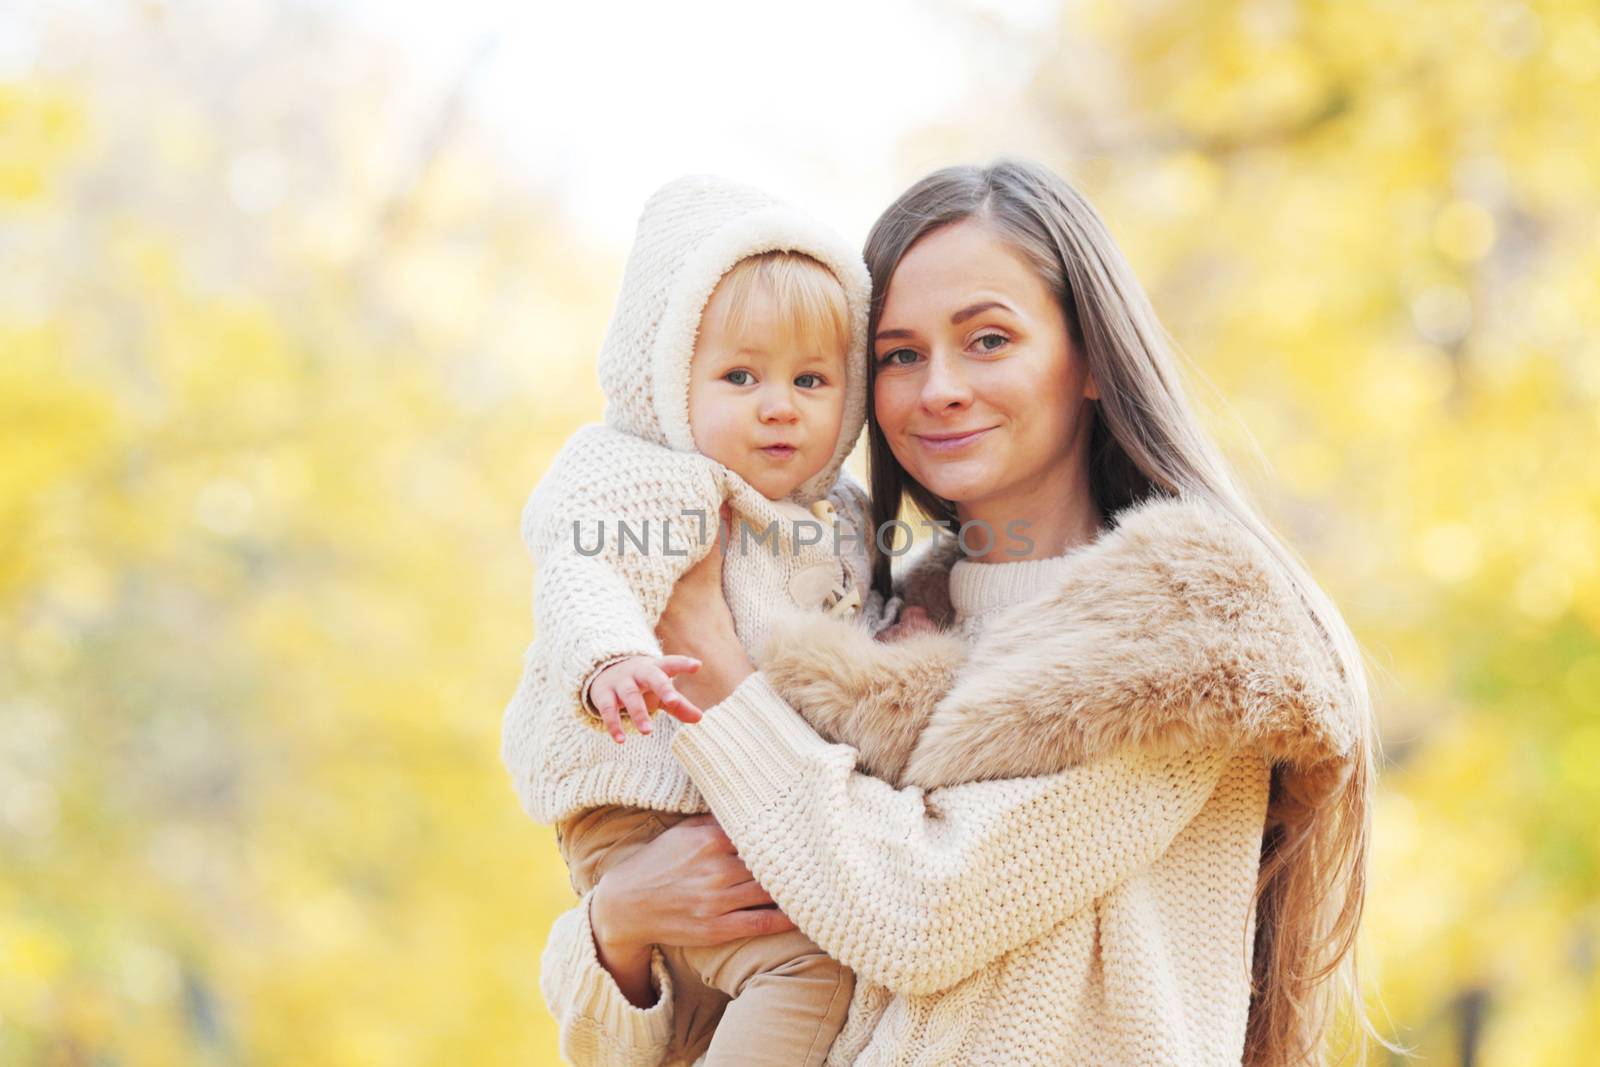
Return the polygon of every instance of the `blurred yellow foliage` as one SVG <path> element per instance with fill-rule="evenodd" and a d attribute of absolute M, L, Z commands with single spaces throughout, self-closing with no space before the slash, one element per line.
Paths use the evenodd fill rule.
<path fill-rule="evenodd" d="M 0 1063 L 530 1064 L 555 1062 L 553 1028 L 537 991 L 537 960 L 549 921 L 573 899 L 548 833 L 521 816 L 498 758 L 499 718 L 529 636 L 529 567 L 516 534 L 519 505 L 561 439 L 600 411 L 592 364 L 620 269 L 619 249 L 587 249 L 474 126 L 443 102 L 421 102 L 403 66 L 323 19 L 283 19 L 249 40 L 216 35 L 212 16 L 169 17 L 148 7 L 112 39 L 66 16 L 55 31 L 75 58 L 0 84 L 0 1024 Z M 1292 543 L 1301 548 L 1371 650 L 1386 746 L 1363 955 L 1379 1026 L 1433 1063 L 1570 1064 L 1600 1044 L 1600 559 L 1600 192 L 1600 12 L 1582 3 L 1237 3 L 1069 5 L 1019 105 L 1060 140 L 1035 152 L 1078 180 L 1110 221 L 1208 392 L 1215 427 Z"/>

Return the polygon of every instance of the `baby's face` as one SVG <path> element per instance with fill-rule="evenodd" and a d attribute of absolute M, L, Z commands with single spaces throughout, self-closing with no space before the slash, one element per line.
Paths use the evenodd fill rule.
<path fill-rule="evenodd" d="M 809 348 L 788 329 L 770 294 L 753 292 L 742 331 L 730 331 L 722 287 L 712 294 L 703 314 L 690 371 L 689 416 L 696 449 L 734 471 L 770 500 L 784 498 L 827 465 L 836 447 L 845 405 L 845 352 Z"/>

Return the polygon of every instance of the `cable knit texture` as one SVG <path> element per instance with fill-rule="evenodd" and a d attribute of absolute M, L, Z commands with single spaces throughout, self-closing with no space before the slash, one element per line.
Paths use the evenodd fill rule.
<path fill-rule="evenodd" d="M 939 590 L 923 604 L 972 643 L 952 687 L 933 707 L 961 729 L 917 737 L 940 768 L 962 762 L 972 780 L 994 773 L 994 759 L 1029 762 L 1029 776 L 899 788 L 857 771 L 857 750 L 821 738 L 762 671 L 751 675 L 698 725 L 679 731 L 673 746 L 755 876 L 807 935 L 859 976 L 849 1020 L 829 1064 L 1238 1064 L 1243 1054 L 1254 926 L 1253 895 L 1274 767 L 1336 785 L 1354 733 L 1354 713 L 1339 696 L 1333 657 L 1264 549 L 1223 515 L 1198 500 L 1161 500 L 1125 510 L 1099 539 L 1052 561 L 988 564 L 960 561 L 936 544 L 903 581 L 903 589 Z M 619 996 L 603 969 L 569 966 L 549 981 L 614 1009 Z M 631 1056 L 650 1044 L 644 1011 L 611 1011 L 609 1036 Z M 790 650 L 820 676 L 853 679 L 837 645 Z M 561 967 L 575 940 L 593 937 L 581 915 L 553 932 L 545 967 Z M 598 1048 L 573 1059 L 578 1064 L 625 1062 Z M 981 725 L 995 716 L 1007 744 L 994 747 Z M 565 1031 L 581 1024 L 576 1012 L 560 1016 Z"/>
<path fill-rule="evenodd" d="M 692 176 L 664 185 L 644 206 L 598 366 L 606 400 L 604 423 L 582 427 L 561 448 L 522 511 L 522 535 L 537 569 L 534 602 L 535 636 L 502 722 L 502 754 L 524 809 L 539 822 L 555 822 L 587 807 L 616 804 L 680 812 L 704 811 L 705 804 L 669 750 L 678 721 L 657 715 L 652 732 L 615 745 L 585 705 L 587 684 L 601 667 L 627 655 L 661 655 L 653 630 L 679 577 L 710 550 L 721 502 L 730 502 L 736 521 L 724 568 L 724 587 L 739 638 L 751 652 L 765 644 L 774 611 L 782 607 L 816 610 L 850 589 L 874 608 L 882 605 L 868 597 L 866 493 L 840 469 L 861 431 L 865 407 L 865 329 L 870 283 L 860 256 L 822 225 L 755 189 L 710 177 Z M 701 312 L 722 275 L 743 258 L 774 250 L 802 252 L 828 266 L 844 288 L 851 324 L 841 434 L 827 465 L 786 500 L 768 500 L 733 471 L 694 450 L 688 419 L 689 372 Z M 826 498 L 833 515 L 819 516 L 811 509 Z"/>

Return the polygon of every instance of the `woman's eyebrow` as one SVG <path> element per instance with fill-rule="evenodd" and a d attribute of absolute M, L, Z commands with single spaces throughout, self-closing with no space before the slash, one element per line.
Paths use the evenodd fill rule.
<path fill-rule="evenodd" d="M 964 307 L 951 315 L 950 323 L 957 325 L 984 311 L 997 308 L 1012 314 L 1016 314 L 1009 306 L 999 301 L 985 301 Z M 875 336 L 875 340 L 898 339 L 910 339 L 913 335 L 912 331 L 905 329 L 880 330 Z"/>
<path fill-rule="evenodd" d="M 950 322 L 957 325 L 984 311 L 996 308 L 1015 314 L 1008 306 L 1001 302 L 992 300 L 973 304 L 954 313 L 951 317 Z"/>

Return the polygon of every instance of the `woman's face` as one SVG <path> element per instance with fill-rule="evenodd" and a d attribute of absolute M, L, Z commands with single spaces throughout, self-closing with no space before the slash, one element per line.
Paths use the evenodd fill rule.
<path fill-rule="evenodd" d="M 872 349 L 878 364 L 873 399 L 876 420 L 897 460 L 919 484 L 965 513 L 1011 502 L 1020 509 L 1074 475 L 1068 463 L 1083 463 L 1090 420 L 1084 399 L 1099 396 L 1083 357 L 1072 344 L 1065 314 L 1052 292 L 1023 256 L 981 222 L 967 220 L 935 230 L 913 244 L 892 275 Z"/>

